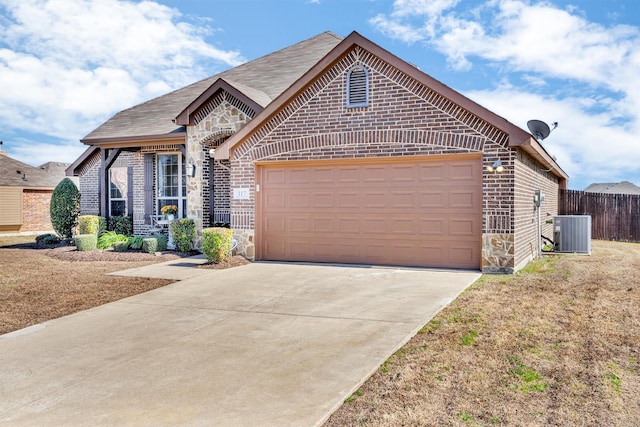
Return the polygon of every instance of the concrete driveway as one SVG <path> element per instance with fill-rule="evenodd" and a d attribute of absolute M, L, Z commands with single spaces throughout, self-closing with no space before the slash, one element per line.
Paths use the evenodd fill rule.
<path fill-rule="evenodd" d="M 181 266 L 152 266 L 128 274 L 142 275 L 183 268 L 185 281 L 0 337 L 0 423 L 15 425 L 245 425 L 310 426 L 320 424 L 390 356 L 446 305 L 481 275 L 477 272 L 269 263 L 257 263 L 226 270 L 196 270 L 183 262 Z"/>

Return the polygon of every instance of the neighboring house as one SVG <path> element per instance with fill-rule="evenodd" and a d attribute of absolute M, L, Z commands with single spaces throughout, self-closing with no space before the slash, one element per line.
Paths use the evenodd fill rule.
<path fill-rule="evenodd" d="M 549 225 L 539 220 L 540 212 L 557 214 L 558 191 L 566 187 L 568 177 L 532 135 L 470 100 L 356 33 L 343 39 L 328 32 L 118 113 L 82 140 L 89 148 L 66 172 L 80 177 L 83 214 L 132 215 L 136 234 L 146 234 L 150 227 L 150 217 L 166 204 L 177 204 L 180 216 L 194 218 L 198 231 L 197 246 L 201 245 L 201 228 L 228 222 L 239 242 L 238 251 L 250 259 L 371 264 L 480 269 L 486 272 L 514 272 L 538 255 L 539 232 L 550 234 Z M 533 204 L 536 189 L 546 196 L 539 209 Z"/>
<path fill-rule="evenodd" d="M 65 170 L 70 164 L 50 162 L 38 167 L 34 167 L 18 161 L 9 157 L 7 151 L 0 151 L 0 233 L 28 233 L 49 231 L 53 229 L 50 219 L 50 202 L 53 191 L 59 182 L 65 178 Z"/>
<path fill-rule="evenodd" d="M 623 194 L 640 195 L 640 187 L 639 187 L 632 183 L 627 181 L 616 183 L 595 183 L 588 186 L 584 191 L 591 193 Z"/>

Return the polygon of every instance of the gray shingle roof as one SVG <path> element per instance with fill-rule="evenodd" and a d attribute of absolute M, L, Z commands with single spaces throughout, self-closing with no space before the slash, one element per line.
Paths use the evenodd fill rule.
<path fill-rule="evenodd" d="M 594 183 L 590 185 L 584 190 L 585 192 L 596 193 L 619 194 L 640 194 L 640 187 L 639 187 L 632 183 L 627 181 L 625 181 L 618 183 Z"/>
<path fill-rule="evenodd" d="M 65 164 L 59 168 L 55 165 L 55 171 L 52 171 L 53 166 L 49 168 L 50 164 L 42 165 L 46 168 L 34 167 L 11 158 L 3 154 L 0 157 L 0 186 L 36 187 L 55 188 L 60 181 L 64 178 L 64 167 L 69 166 Z"/>
<path fill-rule="evenodd" d="M 290 86 L 338 44 L 342 38 L 330 32 L 325 32 L 314 37 L 223 72 L 167 94 L 119 112 L 85 137 L 82 142 L 90 143 L 94 140 L 159 135 L 183 131 L 183 127 L 172 122 L 185 108 L 214 83 L 221 78 L 260 105 L 265 106 Z"/>

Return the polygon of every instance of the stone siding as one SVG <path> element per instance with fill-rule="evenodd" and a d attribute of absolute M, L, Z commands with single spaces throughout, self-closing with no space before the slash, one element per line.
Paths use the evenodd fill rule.
<path fill-rule="evenodd" d="M 209 153 L 210 149 L 216 148 L 251 119 L 255 113 L 236 98 L 224 91 L 215 96 L 198 111 L 194 114 L 195 118 L 193 125 L 187 126 L 187 161 L 196 166 L 196 176 L 187 180 L 187 205 L 188 217 L 194 219 L 196 226 L 197 234 L 195 248 L 202 248 L 202 228 L 212 224 L 210 205 L 211 192 L 210 187 L 211 165 Z M 214 163 L 214 204 L 229 207 L 230 190 L 229 183 L 229 172 L 224 166 L 230 166 L 227 161 L 223 166 Z"/>

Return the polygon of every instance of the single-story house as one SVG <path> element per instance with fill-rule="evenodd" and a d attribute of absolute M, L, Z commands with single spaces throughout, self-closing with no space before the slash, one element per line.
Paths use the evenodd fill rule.
<path fill-rule="evenodd" d="M 65 176 L 65 171 L 69 164 L 53 162 L 47 163 L 38 167 L 34 167 L 11 158 L 6 151 L 0 150 L 0 234 L 15 233 L 31 233 L 44 232 L 53 230 L 50 218 L 50 206 L 51 196 L 56 186 Z"/>
<path fill-rule="evenodd" d="M 178 205 L 178 216 L 194 218 L 199 232 L 196 245 L 201 246 L 201 228 L 226 223 L 234 230 L 240 253 L 251 259 L 480 269 L 486 272 L 514 272 L 539 254 L 539 234 L 552 233 L 545 217 L 557 214 L 558 189 L 567 187 L 568 176 L 530 133 L 525 131 L 450 88 L 357 33 L 343 38 L 329 31 L 116 114 L 81 141 L 90 147 L 66 172 L 80 177 L 83 214 L 132 215 L 135 233 L 143 235 L 151 228 L 150 217 L 167 204 Z M 545 196 L 535 199 L 538 190 Z"/>

